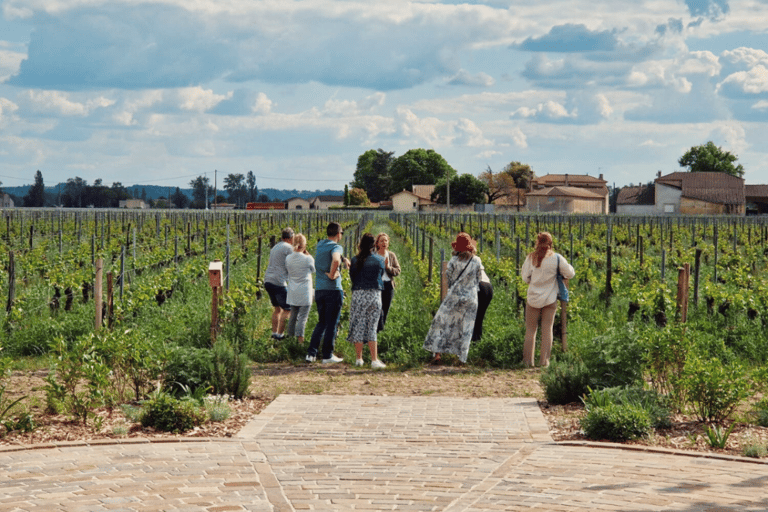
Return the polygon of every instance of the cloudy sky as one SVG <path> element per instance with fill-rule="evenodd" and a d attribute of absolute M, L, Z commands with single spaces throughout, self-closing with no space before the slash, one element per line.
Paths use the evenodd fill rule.
<path fill-rule="evenodd" d="M 547 0 L 423 1 L 371 0 L 0 0 L 0 181 L 7 186 L 30 184 L 39 168 L 47 186 L 77 176 L 84 180 L 187 187 L 192 178 L 204 174 L 221 184 L 223 174 L 255 172 L 259 188 L 340 189 L 351 180 L 359 154 L 369 149 L 383 149 L 399 155 L 412 148 L 432 148 L 459 172 L 477 175 L 489 167 L 496 172 L 512 160 L 530 164 L 537 175 L 552 173 L 600 174 L 617 186 L 650 181 L 657 174 L 680 170 L 676 160 L 690 147 L 711 141 L 739 156 L 747 183 L 768 183 L 768 0 Z"/>

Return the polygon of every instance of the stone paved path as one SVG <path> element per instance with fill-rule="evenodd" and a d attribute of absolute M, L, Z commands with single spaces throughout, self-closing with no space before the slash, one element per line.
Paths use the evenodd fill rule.
<path fill-rule="evenodd" d="M 61 444 L 28 448 L 0 449 L 0 511 L 229 511 L 360 510 L 449 511 L 544 510 L 561 511 L 768 511 L 768 465 L 741 458 L 715 458 L 587 445 L 583 443 L 555 444 L 549 436 L 546 422 L 534 399 L 470 399 L 433 397 L 313 396 L 281 395 L 234 438 L 168 442 L 126 441 L 122 443 Z"/>

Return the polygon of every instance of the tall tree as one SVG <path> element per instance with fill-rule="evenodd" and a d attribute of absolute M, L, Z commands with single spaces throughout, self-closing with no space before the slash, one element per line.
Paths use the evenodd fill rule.
<path fill-rule="evenodd" d="M 354 188 L 349 191 L 349 204 L 353 206 L 370 206 L 371 202 L 367 196 L 366 191 L 360 188 Z"/>
<path fill-rule="evenodd" d="M 83 201 L 87 185 L 86 181 L 79 177 L 66 179 L 65 192 L 63 198 L 63 205 L 70 207 L 77 207 L 79 208 L 83 206 Z"/>
<path fill-rule="evenodd" d="M 171 202 L 176 208 L 183 209 L 187 207 L 189 203 L 189 198 L 181 191 L 179 187 L 176 187 L 175 192 L 171 196 Z"/>
<path fill-rule="evenodd" d="M 391 173 L 392 181 L 388 195 L 389 196 L 405 189 L 412 190 L 412 185 L 424 184 L 425 185 L 436 184 L 441 181 L 445 181 L 449 177 L 457 176 L 456 170 L 452 168 L 442 156 L 433 150 L 417 149 L 411 149 L 392 162 Z"/>
<path fill-rule="evenodd" d="M 740 178 L 744 176 L 744 169 L 741 164 L 735 165 L 738 158 L 737 156 L 716 146 L 711 140 L 703 145 L 691 147 L 678 161 L 680 167 L 688 167 L 690 172 L 722 172 Z"/>
<path fill-rule="evenodd" d="M 255 202 L 258 195 L 258 189 L 256 185 L 256 180 L 255 176 L 252 171 L 248 171 L 246 179 L 247 191 L 247 202 Z"/>
<path fill-rule="evenodd" d="M 228 194 L 228 200 L 238 206 L 244 207 L 247 191 L 245 181 L 245 176 L 241 173 L 229 173 L 224 179 L 224 188 Z"/>
<path fill-rule="evenodd" d="M 209 178 L 203 175 L 202 175 L 190 181 L 190 186 L 192 189 L 192 194 L 193 198 L 192 207 L 195 208 L 201 209 L 205 208 L 207 204 L 207 199 L 212 195 L 212 189 L 209 184 Z"/>
<path fill-rule="evenodd" d="M 496 173 L 494 174 L 490 166 L 488 166 L 487 170 L 481 173 L 478 179 L 484 183 L 485 183 L 488 189 L 488 202 L 492 203 L 496 200 L 510 195 L 514 193 L 516 186 L 514 179 L 510 174 L 504 172 Z"/>
<path fill-rule="evenodd" d="M 34 183 L 28 191 L 27 195 L 24 196 L 23 201 L 25 207 L 41 207 L 45 206 L 45 190 L 43 178 L 41 171 L 37 170 Z"/>
<path fill-rule="evenodd" d="M 485 204 L 488 190 L 487 186 L 483 181 L 470 174 L 466 173 L 459 176 L 453 177 L 450 182 L 450 200 L 451 204 Z M 445 204 L 447 197 L 446 183 L 444 182 L 437 185 L 431 196 L 432 200 L 440 204 Z"/>
<path fill-rule="evenodd" d="M 344 193 L 343 198 L 344 206 L 349 206 L 350 204 L 350 197 L 349 188 L 347 184 L 345 184 L 344 189 Z"/>
<path fill-rule="evenodd" d="M 502 171 L 503 173 L 507 174 L 513 178 L 516 188 L 528 190 L 530 187 L 531 183 L 536 177 L 536 176 L 529 164 L 523 164 L 517 161 L 513 161 L 505 166 Z"/>
<path fill-rule="evenodd" d="M 145 188 L 142 188 L 141 195 L 140 197 L 142 201 L 147 201 L 147 193 Z"/>
<path fill-rule="evenodd" d="M 381 149 L 375 150 L 371 149 L 359 156 L 351 187 L 364 189 L 368 197 L 371 201 L 378 202 L 387 199 L 391 193 L 391 168 L 394 160 L 393 156 L 394 152 L 387 152 Z"/>

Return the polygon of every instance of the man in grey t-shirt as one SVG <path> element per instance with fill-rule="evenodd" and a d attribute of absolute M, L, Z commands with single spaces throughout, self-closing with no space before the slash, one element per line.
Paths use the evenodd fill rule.
<path fill-rule="evenodd" d="M 294 231 L 289 227 L 282 230 L 281 239 L 271 250 L 268 264 L 264 278 L 264 285 L 273 306 L 272 323 L 272 338 L 283 339 L 286 322 L 290 314 L 290 307 L 287 303 L 287 288 L 288 274 L 285 263 L 286 257 L 293 252 L 293 243 Z"/>

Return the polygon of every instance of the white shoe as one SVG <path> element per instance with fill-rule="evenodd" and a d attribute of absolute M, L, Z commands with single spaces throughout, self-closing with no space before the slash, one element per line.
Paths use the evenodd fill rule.
<path fill-rule="evenodd" d="M 312 356 L 308 355 L 305 357 L 305 361 L 309 363 L 317 361 L 316 360 L 316 356 Z"/>
<path fill-rule="evenodd" d="M 364 363 L 363 359 L 356 359 L 355 364 L 355 366 L 361 367 L 365 364 Z"/>
<path fill-rule="evenodd" d="M 378 359 L 371 362 L 371 368 L 376 369 L 381 369 L 386 368 L 386 365 Z"/>
<path fill-rule="evenodd" d="M 343 361 L 343 358 L 338 357 L 334 354 L 332 354 L 330 358 L 326 359 L 323 359 L 322 362 L 324 364 L 335 363 L 339 363 Z"/>

